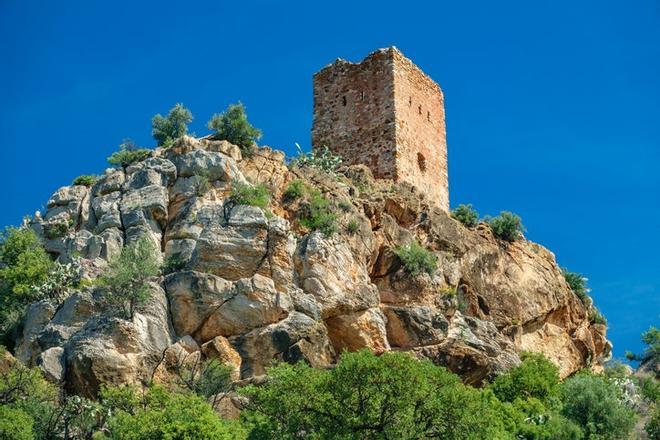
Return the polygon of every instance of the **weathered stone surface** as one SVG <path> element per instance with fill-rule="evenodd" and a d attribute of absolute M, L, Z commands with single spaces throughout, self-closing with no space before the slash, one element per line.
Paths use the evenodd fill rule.
<path fill-rule="evenodd" d="M 262 147 L 256 149 L 252 155 L 240 162 L 240 169 L 247 180 L 256 184 L 264 184 L 269 187 L 274 188 L 283 188 L 287 175 L 289 171 L 284 162 L 285 155 L 282 151 L 274 150 L 268 147 Z"/>
<path fill-rule="evenodd" d="M 119 205 L 121 201 L 121 193 L 117 191 L 100 196 L 95 197 L 92 201 L 91 205 L 96 219 L 95 233 L 100 233 L 109 228 L 121 228 L 122 226 Z"/>
<path fill-rule="evenodd" d="M 91 193 L 96 197 L 100 196 L 121 190 L 125 181 L 125 175 L 122 170 L 110 168 L 106 170 L 104 175 L 99 178 L 92 187 Z"/>
<path fill-rule="evenodd" d="M 367 348 L 376 353 L 381 353 L 391 348 L 387 339 L 385 318 L 380 310 L 376 308 L 372 308 L 366 310 L 350 314 L 331 317 L 325 321 L 330 339 L 336 351 L 341 352 L 342 350 L 355 351 L 363 348 Z"/>
<path fill-rule="evenodd" d="M 321 307 L 323 317 L 325 318 L 367 309 L 378 305 L 378 294 L 376 288 L 371 282 L 364 266 L 356 262 L 346 243 L 337 238 L 331 240 L 325 239 L 321 233 L 314 232 L 301 241 L 296 252 L 294 261 L 299 278 L 299 282 L 305 292 L 314 296 Z"/>
<path fill-rule="evenodd" d="M 60 383 L 64 377 L 64 349 L 61 347 L 53 347 L 41 353 L 37 359 L 36 363 L 40 368 L 46 379 L 54 383 Z"/>
<path fill-rule="evenodd" d="M 201 175 L 205 176 L 211 181 L 219 180 L 226 181 L 245 181 L 234 159 L 224 154 L 211 151 L 201 150 L 193 150 L 193 151 L 176 156 L 173 160 L 176 165 L 179 177 L 188 177 L 196 175 Z"/>
<path fill-rule="evenodd" d="M 304 360 L 314 367 L 328 367 L 334 359 L 334 350 L 328 339 L 325 325 L 303 314 L 296 312 L 291 312 L 286 319 L 271 325 L 253 330 L 246 334 L 231 338 L 231 342 L 242 358 L 241 373 L 242 378 L 265 374 L 265 367 L 269 365 L 273 359 L 290 362 Z"/>
<path fill-rule="evenodd" d="M 23 325 L 22 333 L 17 342 L 15 353 L 16 358 L 21 362 L 27 365 L 33 365 L 34 361 L 40 352 L 39 345 L 37 340 L 40 333 L 48 323 L 55 313 L 56 309 L 50 302 L 43 300 L 32 304 L 28 307 Z"/>
<path fill-rule="evenodd" d="M 238 352 L 233 348 L 228 339 L 222 336 L 218 336 L 202 345 L 201 351 L 209 359 L 215 359 L 225 365 L 232 367 L 232 377 L 235 381 L 240 378 L 241 358 Z"/>
<path fill-rule="evenodd" d="M 445 338 L 448 327 L 448 321 L 439 311 L 431 308 L 422 306 L 416 307 L 394 306 L 384 306 L 382 309 L 387 320 L 387 338 L 392 347 L 409 348 L 420 346 L 431 345 L 440 343 Z"/>

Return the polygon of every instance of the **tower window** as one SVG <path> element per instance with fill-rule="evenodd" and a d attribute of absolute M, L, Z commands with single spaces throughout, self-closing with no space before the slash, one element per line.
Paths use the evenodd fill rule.
<path fill-rule="evenodd" d="M 410 107 L 411 105 L 412 107 L 412 97 L 410 96 L 408 102 Z"/>
<path fill-rule="evenodd" d="M 422 113 L 422 108 L 420 104 L 418 107 L 418 114 L 421 115 Z"/>
<path fill-rule="evenodd" d="M 347 104 L 347 100 L 345 96 L 342 97 L 342 102 L 343 106 L 346 106 Z"/>
<path fill-rule="evenodd" d="M 419 153 L 417 153 L 417 157 L 419 169 L 423 172 L 425 172 L 427 168 L 426 161 L 426 160 L 423 154 Z"/>
<path fill-rule="evenodd" d="M 428 121 L 432 120 L 430 118 L 430 112 L 427 111 L 427 121 Z"/>
<path fill-rule="evenodd" d="M 365 97 L 365 93 L 366 92 L 362 91 L 360 93 L 360 100 L 363 101 L 364 101 Z"/>

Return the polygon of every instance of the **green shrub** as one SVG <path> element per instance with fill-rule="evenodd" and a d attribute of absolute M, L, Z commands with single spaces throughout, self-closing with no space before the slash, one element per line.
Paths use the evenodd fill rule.
<path fill-rule="evenodd" d="M 33 440 L 35 437 L 33 431 L 33 421 L 31 417 L 22 410 L 6 406 L 0 406 L 0 439 L 7 440 Z"/>
<path fill-rule="evenodd" d="M 215 114 L 209 121 L 207 125 L 209 129 L 215 131 L 215 137 L 222 140 L 226 140 L 240 148 L 243 155 L 249 156 L 254 153 L 256 141 L 262 136 L 262 131 L 254 127 L 248 122 L 247 116 L 243 104 L 239 103 L 229 105 L 227 109 L 221 114 Z"/>
<path fill-rule="evenodd" d="M 127 138 L 120 146 L 120 150 L 112 154 L 107 160 L 111 164 L 116 166 L 127 167 L 132 164 L 147 159 L 151 154 L 151 150 L 139 147 L 131 140 Z"/>
<path fill-rule="evenodd" d="M 474 210 L 471 204 L 461 204 L 450 213 L 452 217 L 460 222 L 467 227 L 471 228 L 477 226 L 478 222 L 478 214 L 476 210 Z"/>
<path fill-rule="evenodd" d="M 570 287 L 573 292 L 578 296 L 583 303 L 588 306 L 591 302 L 589 298 L 588 294 L 590 290 L 587 286 L 587 278 L 581 274 L 576 272 L 571 272 L 565 268 L 561 268 L 566 281 Z"/>
<path fill-rule="evenodd" d="M 159 146 L 168 146 L 176 140 L 187 133 L 187 126 L 193 119 L 192 113 L 181 104 L 177 103 L 169 112 L 165 118 L 159 114 L 155 115 L 152 119 L 152 134 Z"/>
<path fill-rule="evenodd" d="M 232 380 L 231 378 L 232 368 L 223 364 L 216 359 L 210 359 L 204 360 L 200 357 L 196 357 L 193 361 L 185 361 L 178 366 L 176 373 L 181 384 L 187 389 L 202 397 L 215 408 L 220 401 L 232 387 Z"/>
<path fill-rule="evenodd" d="M 354 353 L 344 353 L 335 368 L 329 370 L 312 368 L 301 362 L 295 365 L 281 364 L 268 370 L 269 380 L 262 386 L 249 386 L 240 391 L 250 399 L 243 417 L 254 426 L 250 438 L 298 439 L 304 433 L 313 434 L 308 438 L 329 439 L 411 439 L 430 438 L 453 439 L 493 439 L 506 438 L 502 421 L 491 396 L 462 384 L 457 376 L 427 361 L 417 361 L 406 353 L 387 352 L 378 357 L 367 350 Z"/>
<path fill-rule="evenodd" d="M 301 179 L 297 179 L 290 182 L 289 183 L 283 194 L 284 200 L 292 201 L 301 198 L 305 194 L 306 190 L 306 185 Z"/>
<path fill-rule="evenodd" d="M 487 220 L 495 236 L 496 237 L 506 241 L 512 242 L 518 239 L 525 230 L 520 217 L 510 212 L 502 211 L 499 216 Z"/>
<path fill-rule="evenodd" d="M 55 261 L 43 284 L 32 286 L 37 298 L 46 298 L 52 300 L 57 304 L 61 304 L 73 291 L 74 289 L 78 288 L 81 281 L 81 260 L 77 257 L 73 257 L 69 263 L 63 263 Z"/>
<path fill-rule="evenodd" d="M 44 233 L 45 237 L 52 240 L 53 239 L 64 237 L 68 233 L 70 228 L 68 224 L 64 222 L 58 222 L 54 223 L 48 224 L 44 226 Z"/>
<path fill-rule="evenodd" d="M 557 367 L 543 356 L 539 354 L 523 352 L 521 356 L 522 361 L 520 365 L 511 369 L 497 377 L 490 386 L 494 393 L 501 401 L 508 402 L 513 402 L 519 398 L 533 398 L 537 399 L 541 402 L 547 402 L 558 393 L 559 373 Z"/>
<path fill-rule="evenodd" d="M 201 172 L 193 177 L 195 178 L 194 184 L 195 194 L 199 197 L 204 196 L 209 190 L 211 186 L 209 178 L 209 172 Z"/>
<path fill-rule="evenodd" d="M 660 330 L 654 326 L 651 326 L 648 330 L 642 333 L 641 337 L 642 341 L 645 345 L 645 351 L 641 354 L 635 354 L 631 352 L 626 352 L 626 356 L 630 361 L 650 362 L 653 364 L 660 363 Z"/>
<path fill-rule="evenodd" d="M 270 192 L 266 186 L 262 184 L 254 186 L 240 183 L 235 183 L 232 188 L 230 197 L 236 204 L 254 206 L 264 209 L 268 207 L 270 200 Z"/>
<path fill-rule="evenodd" d="M 441 294 L 445 296 L 451 297 L 455 297 L 458 293 L 457 287 L 449 286 L 442 289 L 441 290 Z"/>
<path fill-rule="evenodd" d="M 621 400 L 621 391 L 615 382 L 610 382 L 604 376 L 584 373 L 567 378 L 561 386 L 562 414 L 575 422 L 583 428 L 587 438 L 602 439 L 615 439 L 626 438 L 635 424 L 636 418 L 634 412 Z"/>
<path fill-rule="evenodd" d="M 647 433 L 649 440 L 660 440 L 660 407 L 656 403 L 651 409 L 649 418 L 647 422 L 644 427 L 646 433 Z"/>
<path fill-rule="evenodd" d="M 136 307 L 147 302 L 151 294 L 149 283 L 150 278 L 158 275 L 160 270 L 159 254 L 160 252 L 148 238 L 144 237 L 124 247 L 119 256 L 110 262 L 108 269 L 98 280 L 98 284 L 106 288 L 104 302 L 109 306 L 116 306 L 112 309 L 119 311 L 121 316 L 127 319 L 132 320 Z"/>
<path fill-rule="evenodd" d="M 92 175 L 80 175 L 73 180 L 73 185 L 79 185 L 89 187 L 93 185 L 96 180 L 96 176 Z"/>
<path fill-rule="evenodd" d="M 162 270 L 163 274 L 165 275 L 183 270 L 186 267 L 187 263 L 186 261 L 180 258 L 180 255 L 177 254 L 169 256 L 163 263 Z"/>
<path fill-rule="evenodd" d="M 405 269 L 409 274 L 414 275 L 423 272 L 427 273 L 431 276 L 437 269 L 437 257 L 431 252 L 421 246 L 416 242 L 414 241 L 406 245 L 395 248 L 394 252 L 401 261 Z"/>
<path fill-rule="evenodd" d="M 299 153 L 291 162 L 291 166 L 316 168 L 321 170 L 331 175 L 335 175 L 338 168 L 341 164 L 342 160 L 340 156 L 334 154 L 326 147 L 314 149 L 308 153 L 303 152 L 299 144 L 295 143 Z"/>
<path fill-rule="evenodd" d="M 348 223 L 346 228 L 348 233 L 352 235 L 356 233 L 359 229 L 360 226 L 358 221 L 354 219 L 350 219 Z"/>
<path fill-rule="evenodd" d="M 190 439 L 229 440 L 246 439 L 246 434 L 238 424 L 224 421 L 216 414 L 211 406 L 200 397 L 193 394 L 168 392 L 162 387 L 154 386 L 149 388 L 132 413 L 120 409 L 113 412 L 107 427 L 109 439 L 135 440 L 152 439 Z"/>
<path fill-rule="evenodd" d="M 598 309 L 594 307 L 592 307 L 589 313 L 589 319 L 591 323 L 596 324 L 606 325 L 607 324 L 607 320 L 606 319 Z"/>
<path fill-rule="evenodd" d="M 322 196 L 321 192 L 317 188 L 309 189 L 308 212 L 301 217 L 300 224 L 304 227 L 313 231 L 319 231 L 326 237 L 331 237 L 336 231 L 336 215 L 330 210 L 330 202 Z"/>

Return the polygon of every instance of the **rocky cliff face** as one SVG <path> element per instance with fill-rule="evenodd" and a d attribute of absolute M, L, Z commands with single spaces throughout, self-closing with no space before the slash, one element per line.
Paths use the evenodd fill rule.
<path fill-rule="evenodd" d="M 518 362 L 520 350 L 542 352 L 559 365 L 563 377 L 586 366 L 598 366 L 611 352 L 604 326 L 590 323 L 587 309 L 568 287 L 551 251 L 526 240 L 508 244 L 494 238 L 487 224 L 469 229 L 426 202 L 418 189 L 386 181 L 375 181 L 365 167 L 350 167 L 338 179 L 314 169 L 288 169 L 282 153 L 261 147 L 251 158 L 242 158 L 238 148 L 224 141 L 184 137 L 168 150 L 155 150 L 153 157 L 124 169 L 109 170 L 90 188 L 76 186 L 62 187 L 49 199 L 47 212 L 29 224 L 44 238 L 48 250 L 64 262 L 79 254 L 85 277 L 94 279 L 127 242 L 147 236 L 161 249 L 163 259 L 176 258 L 177 270 L 152 282 L 152 299 L 129 321 L 113 317 L 100 307 L 101 289 L 89 288 L 71 295 L 60 306 L 44 301 L 31 305 L 16 352 L 24 363 L 40 365 L 49 377 L 75 392 L 93 396 L 102 383 L 136 383 L 165 378 L 181 358 L 193 355 L 219 359 L 235 367 L 235 378 L 249 379 L 263 374 L 272 359 L 295 361 L 303 359 L 317 367 L 331 366 L 342 350 L 405 350 L 457 372 L 469 383 L 478 385 Z M 288 200 L 282 195 L 288 183 L 296 178 L 321 191 L 337 215 L 337 232 L 329 237 L 305 229 L 298 220 L 310 207 L 304 199 Z M 392 249 L 415 238 L 438 257 L 438 271 L 432 276 L 407 274 Z M 236 182 L 268 185 L 272 192 L 270 213 L 254 206 L 234 205 L 228 195 Z M 211 185 L 200 185 L 201 175 Z"/>

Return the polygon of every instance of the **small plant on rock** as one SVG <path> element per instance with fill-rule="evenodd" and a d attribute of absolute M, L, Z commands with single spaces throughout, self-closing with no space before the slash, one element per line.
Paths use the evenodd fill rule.
<path fill-rule="evenodd" d="M 80 175 L 73 180 L 73 185 L 79 185 L 89 187 L 93 185 L 96 179 L 96 176 L 92 175 Z"/>
<path fill-rule="evenodd" d="M 358 221 L 354 219 L 351 219 L 348 223 L 346 229 L 348 233 L 352 235 L 356 233 L 359 229 L 359 225 L 360 226 Z"/>
<path fill-rule="evenodd" d="M 174 141 L 187 133 L 187 126 L 193 119 L 192 113 L 186 108 L 182 104 L 178 103 L 171 109 L 166 117 L 159 114 L 155 115 L 152 119 L 152 134 L 159 146 L 170 146 Z"/>
<path fill-rule="evenodd" d="M 415 275 L 424 272 L 430 275 L 433 275 L 437 268 L 437 258 L 434 254 L 423 247 L 418 243 L 414 241 L 406 245 L 395 248 L 394 252 L 403 264 L 405 270 L 411 275 Z"/>
<path fill-rule="evenodd" d="M 111 164 L 116 166 L 127 167 L 132 164 L 147 159 L 151 154 L 151 150 L 138 147 L 135 142 L 127 138 L 120 146 L 120 150 L 112 154 L 107 160 Z"/>
<path fill-rule="evenodd" d="M 448 286 L 442 289 L 441 290 L 441 294 L 448 297 L 456 297 L 456 296 L 458 292 L 456 287 L 450 286 Z"/>
<path fill-rule="evenodd" d="M 81 279 L 81 259 L 78 257 L 73 257 L 71 262 L 65 263 L 55 262 L 52 269 L 47 276 L 43 284 L 32 286 L 39 298 L 46 298 L 54 300 L 57 304 L 61 303 L 71 294 L 73 290 L 79 286 Z"/>
<path fill-rule="evenodd" d="M 297 179 L 290 182 L 289 183 L 283 194 L 284 199 L 288 201 L 292 201 L 298 199 L 304 195 L 306 191 L 306 187 L 303 181 L 299 179 Z"/>
<path fill-rule="evenodd" d="M 450 213 L 452 217 L 460 222 L 467 227 L 470 228 L 477 226 L 479 217 L 477 211 L 473 208 L 471 204 L 461 204 Z"/>
<path fill-rule="evenodd" d="M 270 192 L 266 186 L 262 184 L 254 186 L 241 183 L 237 183 L 232 187 L 231 194 L 231 198 L 237 205 L 244 205 L 255 206 L 263 209 L 267 208 L 270 200 Z"/>
<path fill-rule="evenodd" d="M 250 157 L 254 153 L 256 141 L 261 137 L 262 132 L 250 124 L 247 118 L 244 105 L 240 102 L 238 103 L 229 105 L 225 112 L 218 114 L 214 114 L 207 124 L 209 129 L 215 131 L 215 137 L 221 140 L 226 140 L 240 148 L 243 155 Z"/>
<path fill-rule="evenodd" d="M 525 229 L 521 221 L 521 218 L 515 214 L 507 211 L 502 211 L 497 217 L 486 219 L 491 228 L 495 237 L 510 242 L 512 242 L 520 238 Z"/>
<path fill-rule="evenodd" d="M 330 174 L 335 175 L 338 168 L 341 165 L 342 161 L 341 157 L 332 153 L 327 147 L 313 149 L 308 153 L 303 152 L 299 144 L 296 143 L 298 153 L 297 157 L 292 160 L 290 165 L 301 168 L 306 167 L 316 168 Z"/>
<path fill-rule="evenodd" d="M 582 302 L 583 304 L 588 306 L 591 302 L 588 294 L 590 290 L 587 286 L 588 279 L 581 274 L 576 272 L 571 272 L 565 268 L 561 268 L 566 281 L 571 289 Z"/>
<path fill-rule="evenodd" d="M 176 254 L 168 257 L 165 260 L 162 267 L 162 273 L 165 275 L 183 270 L 187 264 L 185 260 L 181 259 L 180 255 Z"/>
<path fill-rule="evenodd" d="M 330 210 L 330 202 L 322 196 L 321 192 L 317 189 L 312 189 L 309 193 L 309 212 L 300 219 L 300 224 L 305 227 L 311 230 L 317 230 L 323 233 L 324 236 L 331 237 L 336 231 L 336 215 Z"/>
<path fill-rule="evenodd" d="M 137 307 L 147 302 L 151 293 L 149 282 L 150 278 L 158 275 L 160 270 L 159 251 L 153 243 L 147 237 L 143 237 L 134 242 L 125 246 L 118 257 L 109 263 L 108 271 L 99 278 L 98 283 L 107 289 L 104 300 L 107 305 L 118 307 L 125 319 L 131 320 Z"/>

